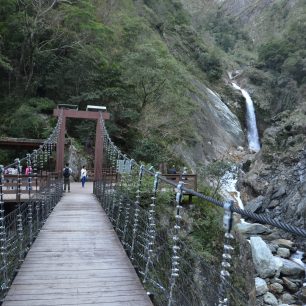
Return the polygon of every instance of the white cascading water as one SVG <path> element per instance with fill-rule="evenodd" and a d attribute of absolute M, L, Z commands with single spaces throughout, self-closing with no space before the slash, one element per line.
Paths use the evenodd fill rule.
<path fill-rule="evenodd" d="M 238 168 L 234 167 L 232 169 L 228 171 L 222 176 L 221 180 L 222 184 L 221 191 L 224 197 L 228 199 L 229 198 L 233 199 L 238 204 L 239 208 L 244 209 L 244 206 L 240 197 L 240 192 L 236 189 L 237 177 L 237 169 Z"/>
<path fill-rule="evenodd" d="M 235 89 L 240 90 L 242 94 L 246 101 L 246 108 L 247 112 L 246 117 L 248 133 L 247 137 L 248 139 L 249 149 L 253 150 L 253 151 L 257 152 L 260 150 L 260 146 L 258 132 L 257 128 L 256 119 L 253 101 L 247 91 L 241 88 L 236 84 L 232 82 L 232 85 Z"/>
<path fill-rule="evenodd" d="M 233 166 L 231 170 L 228 171 L 222 176 L 221 180 L 222 184 L 221 189 L 221 194 L 224 198 L 225 200 L 229 200 L 229 199 L 234 201 L 234 204 L 238 204 L 239 208 L 244 209 L 244 205 L 242 201 L 240 196 L 240 192 L 236 189 L 236 184 L 238 179 L 237 176 L 238 172 L 236 166 Z M 241 223 L 245 223 L 245 221 L 243 218 L 239 218 Z"/>
<path fill-rule="evenodd" d="M 257 128 L 256 119 L 253 102 L 251 98 L 247 92 L 239 87 L 236 83 L 232 83 L 232 85 L 235 89 L 240 90 L 242 94 L 246 101 L 247 115 L 248 138 L 249 148 L 254 151 L 258 152 L 260 150 L 260 146 Z M 225 199 L 231 199 L 235 201 L 241 209 L 244 209 L 244 205 L 240 197 L 240 192 L 236 189 L 237 177 L 237 168 L 233 167 L 231 170 L 226 172 L 222 178 L 223 184 L 221 188 L 221 193 Z M 306 264 L 302 262 L 302 258 L 304 253 L 298 250 L 292 255 L 290 259 L 298 264 L 304 268 L 306 274 Z M 306 276 L 303 283 L 303 287 L 306 287 Z M 240 221 L 241 223 L 246 222 L 241 217 Z M 229 73 L 230 80 L 232 78 L 231 72 Z M 304 303 L 303 306 L 306 306 Z"/>

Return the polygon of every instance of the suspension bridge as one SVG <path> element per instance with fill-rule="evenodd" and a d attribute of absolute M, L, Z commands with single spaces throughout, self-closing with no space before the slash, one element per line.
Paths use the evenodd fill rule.
<path fill-rule="evenodd" d="M 49 138 L 37 149 L 23 159 L 16 159 L 13 164 L 0 168 L 0 231 L 1 263 L 0 278 L 2 303 L 6 306 L 21 305 L 171 305 L 225 305 L 245 306 L 254 304 L 247 288 L 236 283 L 234 269 L 235 241 L 232 232 L 233 213 L 253 221 L 276 227 L 295 236 L 306 237 L 306 230 L 237 207 L 230 201 L 222 202 L 189 188 L 185 177 L 177 182 L 149 169 L 129 158 L 116 147 L 107 133 L 104 122 L 110 116 L 105 112 L 82 111 L 59 108 L 53 112 L 58 118 L 57 124 Z M 63 193 L 64 142 L 66 118 L 79 118 L 96 120 L 95 166 L 93 183 L 86 182 L 86 189 L 75 183 L 71 183 L 71 193 Z M 224 236 L 219 259 L 212 263 L 206 261 L 189 243 L 185 211 L 182 202 L 186 194 L 190 195 L 217 207 L 222 211 Z M 5 211 L 5 204 L 13 193 L 17 208 L 9 212 Z M 33 167 L 33 174 L 25 178 L 20 171 L 22 163 Z M 17 171 L 14 184 L 7 174 L 7 170 L 14 167 Z M 55 170 L 51 168 L 51 160 L 56 155 Z"/>

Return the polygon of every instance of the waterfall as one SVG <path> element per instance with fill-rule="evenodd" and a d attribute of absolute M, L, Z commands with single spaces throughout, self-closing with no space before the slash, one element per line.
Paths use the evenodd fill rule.
<path fill-rule="evenodd" d="M 258 132 L 256 123 L 256 119 L 254 107 L 253 102 L 250 96 L 247 91 L 241 88 L 236 84 L 232 82 L 232 85 L 235 89 L 240 90 L 242 94 L 246 101 L 246 105 L 247 115 L 246 113 L 247 129 L 248 131 L 247 136 L 248 140 L 249 148 L 254 151 L 257 152 L 260 150 L 260 146 Z"/>
<path fill-rule="evenodd" d="M 234 166 L 222 176 L 221 181 L 222 182 L 221 193 L 225 198 L 226 199 L 233 199 L 238 204 L 239 208 L 244 209 L 244 206 L 240 197 L 240 192 L 236 189 L 237 177 L 238 172 L 236 166 Z"/>

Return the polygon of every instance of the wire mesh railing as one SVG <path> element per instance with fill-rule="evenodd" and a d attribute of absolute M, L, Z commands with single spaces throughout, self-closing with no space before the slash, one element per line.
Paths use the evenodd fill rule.
<path fill-rule="evenodd" d="M 136 270 L 146 289 L 150 294 L 155 305 L 177 305 L 242 306 L 249 305 L 249 293 L 243 283 L 238 285 L 230 279 L 234 269 L 235 239 L 231 232 L 233 212 L 252 218 L 261 223 L 272 225 L 299 236 L 306 237 L 306 230 L 273 220 L 266 216 L 260 216 L 237 208 L 230 202 L 223 202 L 184 187 L 184 180 L 177 184 L 167 179 L 157 172 L 153 172 L 124 155 L 112 142 L 106 130 L 101 116 L 100 120 L 103 138 L 104 162 L 105 169 L 102 174 L 102 179 L 94 182 L 94 192 L 108 216 Z M 202 200 L 217 206 L 220 210 L 218 221 L 221 229 L 215 242 L 218 255 L 214 260 L 207 260 L 199 251 L 195 249 L 189 238 L 190 234 L 190 223 L 185 209 L 182 205 L 182 199 L 186 193 L 191 194 Z M 247 277 L 247 271 L 242 271 L 238 278 Z"/>
<path fill-rule="evenodd" d="M 51 135 L 38 150 L 35 150 L 24 158 L 20 159 L 15 159 L 14 163 L 5 167 L 0 164 L 0 261 L 1 265 L 0 274 L 0 300 L 2 300 L 7 292 L 19 268 L 31 246 L 49 215 L 61 197 L 63 191 L 62 184 L 62 178 L 56 173 L 50 171 L 51 167 L 50 162 L 60 130 L 62 118 L 61 115 Z M 24 175 L 22 173 L 22 164 L 26 164 L 27 168 L 32 170 Z M 14 205 L 14 208 L 10 213 L 4 208 L 9 205 Z"/>

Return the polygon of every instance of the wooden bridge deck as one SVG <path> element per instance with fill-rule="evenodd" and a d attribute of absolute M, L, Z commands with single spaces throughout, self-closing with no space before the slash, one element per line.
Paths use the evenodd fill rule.
<path fill-rule="evenodd" d="M 153 306 L 141 284 L 116 235 L 106 215 L 92 193 L 92 183 L 86 183 L 84 190 L 79 183 L 72 183 L 71 188 L 71 193 L 66 193 L 48 219 L 30 250 L 15 279 L 2 306 L 71 305 L 135 306 Z"/>

